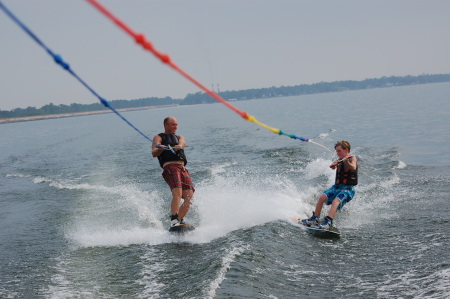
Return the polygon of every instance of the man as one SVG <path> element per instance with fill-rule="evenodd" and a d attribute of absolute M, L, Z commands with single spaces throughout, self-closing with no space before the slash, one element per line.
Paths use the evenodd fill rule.
<path fill-rule="evenodd" d="M 163 122 L 164 126 L 164 133 L 159 134 L 153 138 L 154 143 L 152 146 L 152 156 L 158 158 L 160 165 L 163 169 L 162 176 L 170 188 L 172 193 L 171 212 L 171 228 L 185 223 L 183 220 L 189 209 L 192 202 L 193 194 L 195 192 L 189 172 L 185 167 L 187 160 L 184 151 L 186 144 L 185 138 L 180 135 L 176 135 L 178 124 L 177 120 L 173 117 L 166 117 Z M 181 199 L 185 200 L 181 206 Z M 155 145 L 163 146 L 165 148 L 161 148 Z"/>
<path fill-rule="evenodd" d="M 355 190 L 354 186 L 358 184 L 357 165 L 357 161 L 356 157 L 349 155 L 351 146 L 348 141 L 338 141 L 335 145 L 335 150 L 339 159 L 333 162 L 329 167 L 336 170 L 335 184 L 324 192 L 319 198 L 314 212 L 311 218 L 301 221 L 302 224 L 309 226 L 318 224 L 319 228 L 329 230 L 333 224 L 333 219 L 337 211 L 342 209 L 347 202 L 351 201 L 355 194 Z M 330 211 L 322 223 L 319 223 L 319 219 L 323 204 L 331 205 Z"/>

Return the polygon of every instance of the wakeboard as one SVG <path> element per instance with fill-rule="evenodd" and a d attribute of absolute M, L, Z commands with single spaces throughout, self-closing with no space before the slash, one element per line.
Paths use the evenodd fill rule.
<path fill-rule="evenodd" d="M 173 227 L 170 227 L 169 232 L 180 233 L 185 233 L 194 230 L 195 228 L 194 226 L 188 223 L 184 223 Z"/>
<path fill-rule="evenodd" d="M 328 230 L 322 229 L 317 226 L 307 226 L 301 223 L 302 219 L 293 217 L 291 217 L 292 222 L 305 228 L 307 232 L 315 236 L 325 238 L 339 238 L 341 234 L 338 228 L 333 226 Z"/>

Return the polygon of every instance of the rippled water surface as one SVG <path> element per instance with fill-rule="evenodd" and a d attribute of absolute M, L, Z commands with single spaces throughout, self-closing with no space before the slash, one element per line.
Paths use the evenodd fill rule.
<path fill-rule="evenodd" d="M 187 138 L 188 167 L 196 186 L 195 203 L 186 219 L 198 228 L 184 237 L 168 233 L 170 192 L 161 176 L 161 169 L 150 153 L 151 144 L 114 115 L 100 115 L 0 125 L 0 298 L 365 298 L 446 298 L 450 296 L 449 234 L 445 231 L 449 223 L 450 144 L 449 139 L 450 84 L 445 83 L 237 102 L 233 103 L 263 122 L 286 132 L 313 139 L 331 150 L 335 141 L 345 139 L 351 141 L 353 154 L 358 157 L 360 178 L 356 196 L 334 220 L 342 232 L 342 238 L 333 240 L 316 238 L 289 222 L 289 216 L 306 217 L 313 210 L 317 197 L 333 183 L 334 173 L 328 167 L 334 155 L 319 146 L 282 137 L 244 120 L 220 104 L 188 106 L 130 112 L 124 115 L 151 137 L 162 131 L 162 118 L 173 114 L 179 121 L 178 133 Z"/>

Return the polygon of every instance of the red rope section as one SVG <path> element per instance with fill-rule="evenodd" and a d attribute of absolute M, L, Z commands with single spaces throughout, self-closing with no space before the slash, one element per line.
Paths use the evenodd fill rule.
<path fill-rule="evenodd" d="M 137 43 L 141 45 L 144 49 L 149 51 L 163 62 L 171 67 L 180 74 L 187 79 L 204 91 L 216 100 L 222 103 L 245 119 L 249 121 L 249 115 L 245 112 L 238 109 L 232 105 L 220 96 L 202 84 L 194 78 L 179 67 L 173 62 L 168 54 L 165 54 L 157 50 L 150 41 L 147 40 L 144 34 L 140 34 L 135 32 L 128 26 L 97 1 L 95 0 L 86 0 L 112 21 L 121 28 L 134 39 Z"/>

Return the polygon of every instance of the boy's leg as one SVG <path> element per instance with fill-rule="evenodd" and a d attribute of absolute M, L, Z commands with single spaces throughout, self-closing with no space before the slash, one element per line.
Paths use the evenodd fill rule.
<path fill-rule="evenodd" d="M 326 194 L 322 194 L 319 198 L 317 203 L 316 206 L 314 214 L 315 216 L 319 217 L 324 204 L 327 200 L 328 199 Z"/>
<path fill-rule="evenodd" d="M 337 211 L 339 206 L 341 203 L 341 201 L 337 198 L 335 198 L 332 203 L 331 206 L 330 210 L 329 211 L 328 216 L 333 219 Z"/>

